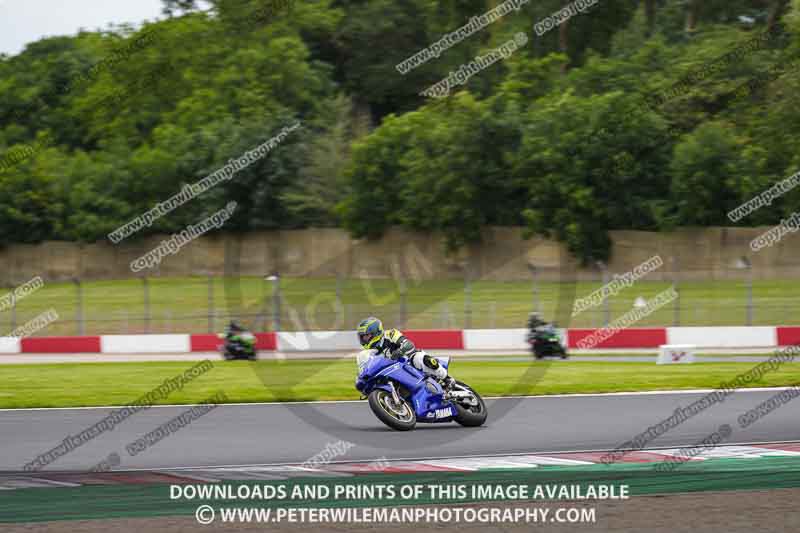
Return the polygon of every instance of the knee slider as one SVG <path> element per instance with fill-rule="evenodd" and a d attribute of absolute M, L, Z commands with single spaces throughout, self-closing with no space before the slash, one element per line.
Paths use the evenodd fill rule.
<path fill-rule="evenodd" d="M 429 368 L 434 370 L 438 369 L 440 365 L 437 359 L 434 358 L 428 355 L 424 355 L 423 358 L 423 363 Z"/>

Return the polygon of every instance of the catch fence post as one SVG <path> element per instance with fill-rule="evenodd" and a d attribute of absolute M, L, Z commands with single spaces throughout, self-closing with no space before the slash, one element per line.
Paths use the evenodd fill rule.
<path fill-rule="evenodd" d="M 149 283 L 148 278 L 145 276 L 141 278 L 143 283 L 144 310 L 145 314 L 144 317 L 145 329 L 145 333 L 150 333 L 150 322 L 151 318 L 150 313 L 150 304 L 149 287 Z"/>
<path fill-rule="evenodd" d="M 604 327 L 608 327 L 610 320 L 610 296 L 603 299 L 603 323 Z M 601 269 L 602 275 L 602 287 L 604 287 L 608 284 L 609 280 L 608 269 L 607 265 L 603 261 L 598 261 L 598 265 Z"/>
<path fill-rule="evenodd" d="M 752 265 L 747 270 L 747 309 L 746 326 L 753 326 L 753 284 Z"/>
<path fill-rule="evenodd" d="M 673 326 L 677 327 L 680 326 L 680 295 L 679 276 L 679 272 L 677 267 L 678 263 L 677 258 L 672 257 L 673 269 L 672 267 L 673 273 L 672 277 L 673 279 L 673 289 L 677 295 L 674 301 L 673 316 Z"/>
<path fill-rule="evenodd" d="M 276 274 L 268 278 L 273 282 L 273 325 L 274 331 L 280 331 L 281 325 L 281 306 L 280 283 L 280 274 Z"/>
<path fill-rule="evenodd" d="M 11 330 L 12 332 L 16 329 L 17 325 L 17 315 L 16 298 L 12 298 L 11 313 Z M 13 286 L 12 289 L 13 291 Z"/>
<path fill-rule="evenodd" d="M 734 267 L 740 270 L 746 270 L 746 326 L 752 326 L 753 316 L 753 282 L 752 263 L 748 257 L 742 256 L 736 260 Z"/>
<path fill-rule="evenodd" d="M 214 279 L 212 275 L 208 273 L 207 280 L 207 323 L 208 333 L 210 334 L 214 332 L 214 317 L 215 313 L 214 292 Z"/>
<path fill-rule="evenodd" d="M 343 323 L 347 328 L 347 319 L 343 303 L 343 278 L 340 272 L 337 269 L 336 278 L 336 310 L 341 309 L 343 314 L 342 319 Z M 336 318 L 334 315 L 334 325 L 336 322 Z"/>
<path fill-rule="evenodd" d="M 399 320 L 401 329 L 406 329 L 407 311 L 407 286 L 405 278 L 401 277 L 399 282 L 400 286 L 400 315 Z"/>
<path fill-rule="evenodd" d="M 532 309 L 541 315 L 542 310 L 541 307 L 541 301 L 539 292 L 538 279 L 538 268 L 531 264 L 528 264 L 529 271 L 531 272 L 532 278 L 532 287 L 533 305 Z"/>
<path fill-rule="evenodd" d="M 76 306 L 76 321 L 78 329 L 78 335 L 83 336 L 85 333 L 84 316 L 83 295 L 82 286 L 79 278 L 73 278 L 73 282 L 76 287 L 76 295 L 77 299 Z"/>
<path fill-rule="evenodd" d="M 469 268 L 465 269 L 465 286 L 464 307 L 465 324 L 464 329 L 471 329 L 472 321 L 472 286 L 470 277 Z"/>

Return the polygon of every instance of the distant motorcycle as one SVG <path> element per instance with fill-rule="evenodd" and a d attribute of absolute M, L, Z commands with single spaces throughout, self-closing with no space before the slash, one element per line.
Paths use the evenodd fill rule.
<path fill-rule="evenodd" d="M 535 358 L 540 359 L 547 357 L 559 357 L 564 360 L 568 357 L 566 348 L 562 345 L 560 337 L 556 329 L 551 326 L 529 333 L 528 340 Z"/>
<path fill-rule="evenodd" d="M 418 370 L 404 356 L 397 360 L 377 355 L 374 350 L 364 350 L 358 355 L 359 373 L 355 386 L 368 400 L 369 405 L 376 417 L 389 427 L 396 430 L 405 431 L 414 429 L 417 423 L 440 423 L 454 421 L 463 426 L 474 427 L 482 425 L 487 417 L 486 405 L 478 393 L 464 383 L 456 381 L 450 390 L 445 390 L 439 382 Z M 449 365 L 449 357 L 437 358 L 446 369 Z"/>
<path fill-rule="evenodd" d="M 225 340 L 224 344 L 218 346 L 218 349 L 223 357 L 227 360 L 240 359 L 256 360 L 256 336 L 246 330 L 235 334 L 218 334 L 219 338 Z"/>

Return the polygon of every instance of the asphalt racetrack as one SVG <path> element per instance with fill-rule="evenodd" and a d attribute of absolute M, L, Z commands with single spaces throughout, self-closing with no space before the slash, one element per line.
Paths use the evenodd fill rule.
<path fill-rule="evenodd" d="M 86 471 L 113 452 L 120 455 L 118 470 L 261 465 L 304 462 L 329 445 L 343 440 L 354 444 L 335 461 L 372 461 L 378 459 L 418 459 L 524 453 L 610 450 L 671 415 L 677 407 L 685 406 L 703 396 L 704 392 L 660 392 L 489 399 L 489 418 L 485 427 L 468 429 L 454 424 L 420 424 L 411 432 L 391 431 L 375 418 L 365 401 L 276 404 L 221 405 L 134 456 L 126 451 L 126 445 L 187 410 L 191 406 L 157 406 L 134 415 L 48 465 L 43 471 L 67 470 Z M 737 422 L 738 416 L 774 395 L 780 389 L 739 391 L 647 444 L 651 448 L 693 446 L 726 423 L 734 430 L 725 445 L 800 440 L 800 402 L 787 403 L 743 430 Z M 37 456 L 59 445 L 67 437 L 87 429 L 111 412 L 111 408 L 24 409 L 0 411 L 0 471 L 19 471 Z"/>

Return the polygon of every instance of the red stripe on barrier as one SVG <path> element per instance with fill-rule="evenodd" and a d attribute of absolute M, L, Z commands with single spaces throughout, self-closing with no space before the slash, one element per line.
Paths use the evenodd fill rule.
<path fill-rule="evenodd" d="M 792 327 L 778 326 L 776 329 L 777 346 L 787 346 L 800 344 L 800 327 Z"/>
<path fill-rule="evenodd" d="M 460 330 L 409 330 L 402 333 L 413 342 L 418 349 L 455 349 L 464 350 L 463 332 Z"/>
<path fill-rule="evenodd" d="M 84 336 L 68 337 L 48 337 L 26 338 L 21 339 L 21 353 L 100 353 L 101 349 L 100 336 Z"/>
<path fill-rule="evenodd" d="M 272 351 L 277 350 L 277 334 L 274 332 L 266 332 L 264 333 L 255 333 L 257 340 L 256 344 L 256 348 L 260 350 L 270 350 Z"/>
<path fill-rule="evenodd" d="M 219 338 L 214 334 L 190 334 L 190 351 L 195 352 L 199 352 L 216 351 L 219 345 L 223 343 L 223 340 Z"/>
<path fill-rule="evenodd" d="M 653 348 L 667 343 L 667 328 L 630 328 L 620 330 L 608 338 L 597 344 L 595 348 Z M 580 348 L 578 343 L 585 338 L 600 330 L 596 329 L 568 329 L 568 344 L 569 348 Z M 588 338 L 586 342 L 590 342 Z"/>

